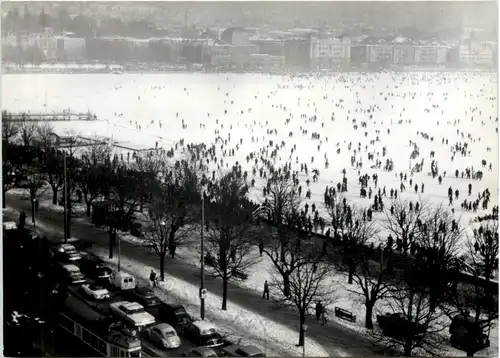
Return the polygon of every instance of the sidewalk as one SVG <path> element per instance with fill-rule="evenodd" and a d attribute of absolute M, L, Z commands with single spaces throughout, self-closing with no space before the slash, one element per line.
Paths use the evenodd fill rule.
<path fill-rule="evenodd" d="M 312 318 L 308 320 L 308 340 L 314 340 L 321 346 L 326 354 L 334 356 L 349 356 L 372 355 L 376 353 L 370 341 L 366 338 L 344 328 L 334 322 L 329 322 L 326 327 L 316 323 Z M 293 336 L 291 340 L 296 343 L 298 339 L 299 322 L 297 313 L 290 309 L 282 308 L 277 310 L 275 304 L 270 301 L 263 301 L 259 293 L 252 290 L 240 287 L 230 282 L 228 286 L 228 313 L 236 305 L 255 314 L 272 320 L 277 326 L 268 328 L 277 328 L 281 325 L 284 331 L 292 330 L 284 333 Z M 191 285 L 194 292 L 189 292 L 190 296 L 197 297 L 199 284 L 199 269 L 182 258 L 182 254 L 173 260 L 165 259 L 165 272 L 175 280 Z M 75 220 L 71 223 L 74 236 L 84 239 L 89 239 L 94 242 L 95 250 L 101 250 L 101 254 L 107 252 L 108 244 L 108 237 L 105 232 L 79 220 Z M 144 267 L 152 267 L 158 270 L 159 260 L 155 254 L 146 252 L 127 242 L 121 242 L 122 263 L 128 258 L 139 263 Z M 57 229 L 62 227 L 62 218 L 59 214 L 51 212 L 47 208 L 41 207 L 37 217 L 37 222 L 46 226 Z M 18 210 L 29 212 L 30 206 L 29 202 L 7 195 L 8 206 Z M 220 299 L 222 285 L 219 280 L 206 280 L 206 287 L 212 296 Z M 301 348 L 290 347 L 290 354 L 294 351 L 296 356 L 301 353 Z M 281 335 L 280 332 L 272 332 L 269 336 Z M 12 219 L 17 220 L 17 215 L 11 215 Z M 256 322 L 252 326 L 257 327 Z M 312 345 L 308 348 L 313 349 Z"/>

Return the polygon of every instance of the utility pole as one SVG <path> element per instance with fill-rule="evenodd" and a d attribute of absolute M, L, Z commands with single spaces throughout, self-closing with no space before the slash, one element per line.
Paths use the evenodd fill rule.
<path fill-rule="evenodd" d="M 118 234 L 117 236 L 118 242 L 118 272 L 120 272 L 121 268 L 121 238 Z"/>
<path fill-rule="evenodd" d="M 204 320 L 205 314 L 205 305 L 204 282 L 204 227 L 205 223 L 204 216 L 204 191 L 203 189 L 201 196 L 202 215 L 201 228 L 201 273 L 200 294 L 200 298 L 201 302 L 200 309 L 200 316 L 202 320 Z"/>
<path fill-rule="evenodd" d="M 64 205 L 64 236 L 65 242 L 66 244 L 69 237 L 67 221 L 67 172 L 66 155 L 64 155 Z"/>

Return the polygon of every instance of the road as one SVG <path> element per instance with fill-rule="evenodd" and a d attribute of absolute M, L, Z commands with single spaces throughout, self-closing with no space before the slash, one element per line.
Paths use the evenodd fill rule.
<path fill-rule="evenodd" d="M 372 341 L 333 322 L 329 322 L 327 326 L 319 324 L 311 318 L 308 322 L 308 335 L 319 343 L 332 357 L 347 354 L 351 356 L 367 356 L 380 355 L 379 348 L 373 346 Z M 299 320 L 297 312 L 288 308 L 276 309 L 272 301 L 263 301 L 259 293 L 239 286 L 229 282 L 228 286 L 229 292 L 229 304 L 234 303 L 269 319 L 298 331 Z M 85 222 L 73 220 L 72 225 L 72 232 L 81 239 L 91 240 L 94 246 L 107 249 L 109 240 L 107 233 Z M 196 274 L 199 269 L 190 263 L 175 259 L 165 261 L 165 271 L 175 278 L 199 286 L 199 279 Z M 148 266 L 159 267 L 158 257 L 153 253 L 149 253 L 139 249 L 135 246 L 126 242 L 121 242 L 121 254 L 132 258 Z M 41 206 L 36 218 L 40 221 L 61 231 L 64 217 L 59 213 L 55 213 Z M 23 210 L 28 213 L 31 209 L 29 201 L 20 199 L 7 193 L 7 205 L 16 210 Z M 217 280 L 205 281 L 206 289 L 217 294 L 221 291 L 221 283 Z M 15 215 L 10 218 L 17 222 L 19 217 Z"/>

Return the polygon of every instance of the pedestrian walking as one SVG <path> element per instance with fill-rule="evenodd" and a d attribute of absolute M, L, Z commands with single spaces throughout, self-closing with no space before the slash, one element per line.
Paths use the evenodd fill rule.
<path fill-rule="evenodd" d="M 267 300 L 269 300 L 269 287 L 267 279 L 264 284 L 264 289 L 262 297 L 263 299 L 267 297 Z"/>
<path fill-rule="evenodd" d="M 260 241 L 259 246 L 259 251 L 260 257 L 262 257 L 264 248 L 264 242 L 262 241 Z"/>
<path fill-rule="evenodd" d="M 26 214 L 23 210 L 20 214 L 19 219 L 19 228 L 23 229 L 25 225 L 27 215 Z"/>
<path fill-rule="evenodd" d="M 158 286 L 157 285 L 157 281 L 156 274 L 153 269 L 152 271 L 151 269 L 150 278 L 151 286 L 154 287 Z"/>
<path fill-rule="evenodd" d="M 321 301 L 318 301 L 316 304 L 315 310 L 317 322 L 319 322 L 321 318 L 322 310 L 322 306 Z"/>

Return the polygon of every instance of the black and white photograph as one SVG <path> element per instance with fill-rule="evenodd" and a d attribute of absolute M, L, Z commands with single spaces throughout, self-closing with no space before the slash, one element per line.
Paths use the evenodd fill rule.
<path fill-rule="evenodd" d="M 3 356 L 10 357 L 434 357 L 498 357 L 499 267 L 498 1 L 1 1 L 1 7 L 2 251 Z"/>

